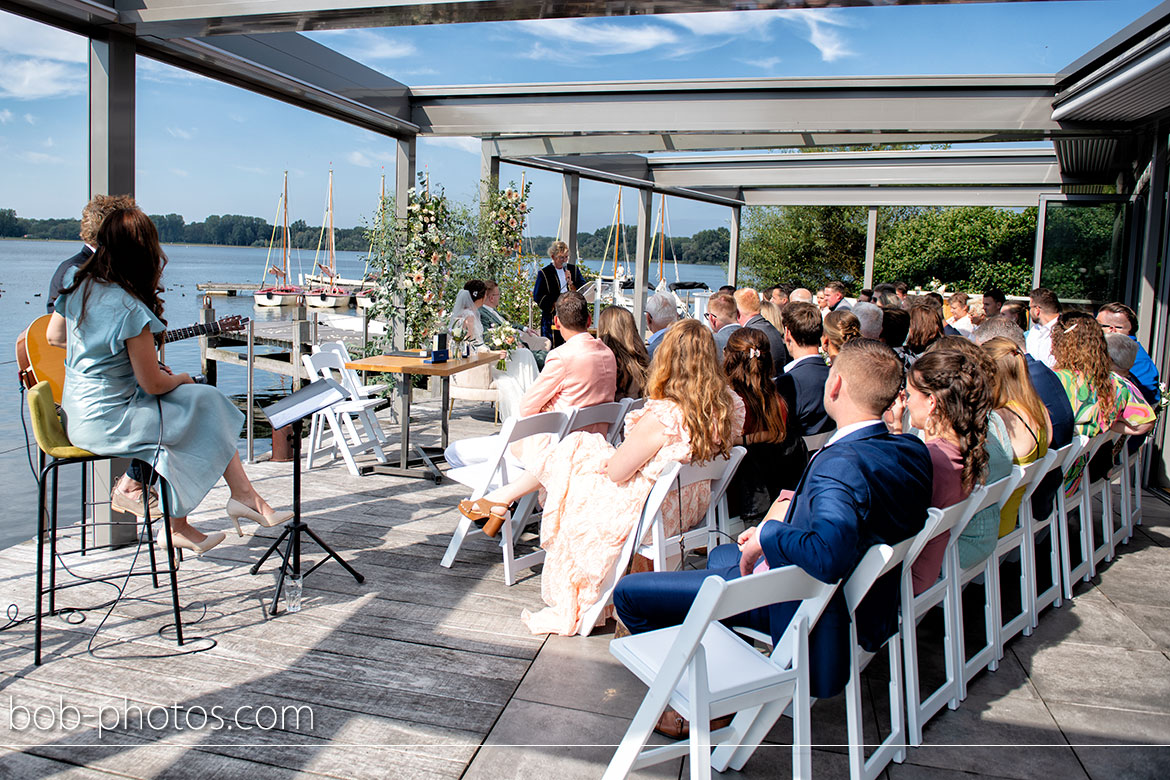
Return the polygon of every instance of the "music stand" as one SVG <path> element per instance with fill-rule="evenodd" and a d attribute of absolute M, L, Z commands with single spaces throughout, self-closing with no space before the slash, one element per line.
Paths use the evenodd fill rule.
<path fill-rule="evenodd" d="M 309 416 L 349 397 L 345 389 L 333 379 L 322 379 L 313 382 L 277 402 L 262 409 L 274 431 L 291 425 L 293 457 L 293 518 L 280 535 L 250 570 L 254 576 L 271 554 L 277 551 L 282 543 L 287 543 L 281 555 L 282 563 L 270 611 L 271 615 L 276 616 L 286 575 L 290 575 L 295 579 L 300 578 L 301 535 L 306 534 L 326 553 L 326 557 L 316 563 L 304 573 L 305 578 L 330 559 L 336 560 L 360 583 L 364 582 L 363 576 L 344 560 L 301 519 L 300 487 L 301 483 L 301 441 L 304 419 Z"/>

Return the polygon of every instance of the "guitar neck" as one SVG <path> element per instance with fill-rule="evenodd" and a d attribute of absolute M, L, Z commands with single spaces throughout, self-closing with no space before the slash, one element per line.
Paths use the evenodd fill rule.
<path fill-rule="evenodd" d="M 219 322 L 204 324 L 199 324 L 184 328 L 166 331 L 164 341 L 167 343 L 204 335 L 217 335 L 222 332 L 222 328 Z"/>

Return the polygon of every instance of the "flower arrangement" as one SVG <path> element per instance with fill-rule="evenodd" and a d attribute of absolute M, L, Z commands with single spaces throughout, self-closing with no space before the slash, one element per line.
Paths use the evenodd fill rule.
<path fill-rule="evenodd" d="M 1159 413 L 1168 406 L 1170 406 L 1170 389 L 1168 387 L 1166 382 L 1158 382 L 1158 404 L 1154 411 L 1155 413 Z"/>
<path fill-rule="evenodd" d="M 394 218 L 395 209 L 392 201 L 383 202 L 378 222 L 366 232 L 372 247 L 370 262 L 377 271 L 378 282 L 371 297 L 373 315 L 390 323 L 393 329 L 401 321 L 404 328 L 403 343 L 407 349 L 425 347 L 442 327 L 447 315 L 448 280 L 455 256 L 454 249 L 459 228 L 458 219 L 441 188 L 432 189 L 424 176 L 420 174 L 418 187 L 409 189 L 405 220 Z"/>
<path fill-rule="evenodd" d="M 481 206 L 476 242 L 477 262 L 471 272 L 479 278 L 496 281 L 500 286 L 501 299 L 497 311 L 507 319 L 514 322 L 527 321 L 535 271 L 522 260 L 522 237 L 528 216 L 531 212 L 528 202 L 531 185 L 526 183 L 518 187 L 512 182 L 503 190 L 498 189 L 495 182 L 490 182 L 488 198 Z"/>
<path fill-rule="evenodd" d="M 489 349 L 507 351 L 510 357 L 511 352 L 521 346 L 520 332 L 514 327 L 507 324 L 499 324 L 488 329 L 484 335 L 484 340 Z M 506 358 L 497 361 L 497 367 L 500 371 L 505 370 Z"/>

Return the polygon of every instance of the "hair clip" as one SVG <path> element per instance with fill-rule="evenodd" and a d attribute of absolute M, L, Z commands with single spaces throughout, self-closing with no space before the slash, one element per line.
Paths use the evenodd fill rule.
<path fill-rule="evenodd" d="M 761 353 L 759 349 L 753 347 L 749 349 L 749 358 L 755 359 L 760 357 Z"/>
<path fill-rule="evenodd" d="M 1080 323 L 1074 322 L 1072 325 L 1064 329 L 1064 333 L 1070 333 L 1074 330 L 1075 330 L 1077 326 Z"/>

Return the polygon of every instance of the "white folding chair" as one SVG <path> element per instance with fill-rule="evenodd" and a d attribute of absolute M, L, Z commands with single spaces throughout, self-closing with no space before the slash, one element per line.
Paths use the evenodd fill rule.
<path fill-rule="evenodd" d="M 358 398 L 371 398 L 377 396 L 390 386 L 384 383 L 363 384 L 359 374 L 351 369 L 344 369 L 353 384 Z M 352 361 L 347 345 L 341 341 L 332 341 L 330 342 L 323 342 L 315 347 L 315 350 L 336 352 L 342 359 L 345 364 Z"/>
<path fill-rule="evenodd" d="M 569 422 L 570 414 L 565 412 L 546 412 L 522 418 L 510 418 L 504 422 L 493 457 L 484 463 L 459 469 L 466 472 L 458 481 L 476 485 L 470 498 L 476 500 L 500 485 L 507 484 L 517 477 L 516 465 L 509 463 L 508 451 L 511 444 L 534 435 L 550 435 L 559 440 Z M 532 511 L 538 495 L 534 492 L 525 496 L 520 500 L 511 520 L 502 524 L 500 545 L 502 549 L 505 584 L 514 585 L 517 572 L 543 562 L 545 554 L 543 548 L 517 558 L 515 554 L 515 541 L 533 519 Z M 440 565 L 450 569 L 462 544 L 468 536 L 483 535 L 483 531 L 473 526 L 472 521 L 460 514 L 459 522 Z"/>
<path fill-rule="evenodd" d="M 723 517 L 727 514 L 725 495 L 727 488 L 746 452 L 746 448 L 735 446 L 727 458 L 717 458 L 703 465 L 688 464 L 681 467 L 676 482 L 679 491 L 692 484 L 706 480 L 711 481 L 711 491 L 704 521 L 689 530 L 683 530 L 678 534 L 666 536 L 664 522 L 660 508 L 652 517 L 649 528 L 651 534 L 650 543 L 640 545 L 637 552 L 651 560 L 655 571 L 667 571 L 677 569 L 681 564 L 687 550 L 706 545 L 709 551 L 717 544 L 720 528 L 721 506 Z M 683 508 L 680 501 L 679 511 L 681 516 Z"/>
<path fill-rule="evenodd" d="M 683 624 L 614 640 L 610 645 L 611 653 L 650 687 L 603 776 L 605 780 L 624 778 L 633 770 L 690 754 L 691 778 L 710 778 L 714 746 L 721 764 L 740 770 L 788 706 L 793 717 L 793 777 L 811 777 L 811 741 L 808 636 L 837 586 L 819 582 L 795 566 L 788 566 L 730 581 L 712 575 L 704 582 Z M 718 621 L 770 604 L 798 600 L 802 601 L 771 656 L 765 656 Z M 646 748 L 654 726 L 668 705 L 690 721 L 690 739 L 661 747 Z M 735 718 L 728 727 L 711 732 L 710 719 L 735 713 Z"/>
<path fill-rule="evenodd" d="M 382 447 L 387 439 L 374 414 L 374 408 L 381 403 L 381 399 L 356 399 L 351 380 L 345 376 L 344 363 L 339 355 L 332 351 L 323 351 L 301 357 L 309 375 L 315 378 L 333 378 L 349 393 L 349 398 L 338 402 L 314 414 L 311 421 L 306 468 L 311 470 L 317 457 L 328 454 L 333 458 L 340 454 L 351 474 L 358 477 L 360 473 L 355 457 L 372 451 L 380 463 L 386 463 L 387 459 Z M 331 435 L 328 443 L 323 442 L 326 425 Z M 365 435 L 360 434 L 354 423 L 355 418 L 361 425 Z"/>
<path fill-rule="evenodd" d="M 621 426 L 629 404 L 628 399 L 622 401 L 605 403 L 574 409 L 565 435 L 589 427 L 597 425 L 608 425 L 605 436 L 607 441 L 615 446 L 621 441 Z"/>
<path fill-rule="evenodd" d="M 803 439 L 810 457 L 824 446 L 836 431 L 835 430 L 804 436 Z"/>
<path fill-rule="evenodd" d="M 1142 506 L 1142 491 L 1143 469 L 1146 453 L 1151 444 L 1149 438 L 1145 439 L 1135 452 L 1131 453 L 1129 447 L 1131 439 L 1127 438 L 1121 451 L 1121 501 L 1122 521 L 1119 537 L 1115 537 L 1115 543 L 1127 544 L 1132 536 L 1135 525 L 1141 524 Z"/>
<path fill-rule="evenodd" d="M 1092 553 L 1092 529 L 1091 516 L 1086 517 L 1084 496 L 1087 492 L 1088 475 L 1083 473 L 1076 491 L 1069 495 L 1062 486 L 1057 493 L 1057 527 L 1059 532 L 1061 573 L 1065 600 L 1072 600 L 1072 588 L 1077 581 L 1091 579 Z M 1091 446 L 1091 439 L 1085 435 L 1076 435 L 1070 445 L 1074 447 L 1064 464 L 1065 473 L 1076 464 L 1077 460 L 1087 455 Z M 1076 507 L 1079 515 L 1079 528 L 1078 543 L 1080 547 L 1080 562 L 1073 566 L 1071 554 L 1071 527 L 1069 513 L 1070 507 Z"/>
<path fill-rule="evenodd" d="M 1082 482 L 1085 486 L 1083 504 L 1092 532 L 1090 568 L 1089 580 L 1096 575 L 1096 566 L 1103 561 L 1111 561 L 1114 553 L 1114 528 L 1113 477 L 1118 476 L 1119 466 L 1113 462 L 1112 451 L 1117 440 L 1122 438 L 1121 434 L 1106 431 L 1093 438 L 1088 462 L 1086 464 Z M 1100 479 L 1091 482 L 1090 467 L 1094 458 L 1102 451 L 1108 453 L 1109 469 Z M 1097 528 L 1093 528 L 1094 518 L 1092 503 L 1094 497 L 1100 495 L 1101 507 L 1099 534 Z"/>
<path fill-rule="evenodd" d="M 958 574 L 953 557 L 945 554 L 939 579 L 917 596 L 913 591 L 912 568 L 928 542 L 943 533 L 949 533 L 948 552 L 958 534 L 973 514 L 987 492 L 986 486 L 977 486 L 967 499 L 944 509 L 930 508 L 924 529 L 915 537 L 903 567 L 901 590 L 901 624 L 907 705 L 907 735 L 910 746 L 921 746 L 923 726 L 945 706 L 956 710 L 960 700 L 959 679 L 962 673 L 955 662 L 955 655 L 950 648 L 958 631 L 956 624 L 958 617 L 950 592 Z M 942 606 L 944 614 L 944 643 L 945 679 L 939 687 L 925 696 L 921 693 L 917 641 L 917 626 L 924 616 L 937 606 Z"/>
<path fill-rule="evenodd" d="M 1049 605 L 1058 608 L 1063 605 L 1063 588 L 1061 548 L 1061 499 L 1063 492 L 1063 476 L 1065 469 L 1076 457 L 1081 445 L 1075 438 L 1063 447 L 1050 451 L 1052 459 L 1047 468 L 1048 474 L 1056 472 L 1062 481 L 1056 484 L 1056 493 L 1047 517 L 1039 518 L 1034 515 L 1031 499 L 1035 492 L 1035 488 L 1030 489 L 1021 507 L 1021 523 L 1030 527 L 1031 543 L 1024 548 L 1029 557 L 1033 575 L 1028 581 L 1029 590 L 1028 594 L 1031 625 L 1024 633 L 1029 634 L 1038 624 L 1039 614 Z M 1047 544 L 1049 565 L 1049 584 L 1041 590 L 1039 578 L 1040 546 L 1043 542 Z"/>
<path fill-rule="evenodd" d="M 952 531 L 952 539 L 946 554 L 952 557 L 952 565 L 958 573 L 953 582 L 951 597 L 956 611 L 956 631 L 950 646 L 955 656 L 956 668 L 960 671 L 959 680 L 960 701 L 966 698 L 968 682 L 984 668 L 994 671 L 998 669 L 998 657 L 1001 598 L 998 585 L 997 558 L 994 552 L 982 561 L 964 569 L 960 566 L 957 542 L 963 528 Z M 984 644 L 969 659 L 966 653 L 962 593 L 968 584 L 982 576 L 984 603 Z M 1023 467 L 1014 466 L 1008 475 L 987 486 L 986 494 L 978 501 L 967 523 L 985 508 L 1000 508 L 1023 477 Z"/>
<path fill-rule="evenodd" d="M 999 539 L 991 562 L 994 581 L 994 590 L 1002 597 L 1003 588 L 1002 567 L 1003 561 L 1010 556 L 1017 555 L 1020 563 L 1019 592 L 1020 611 L 1016 616 L 1006 619 L 1003 613 L 1002 598 L 998 601 L 998 627 L 996 651 L 997 660 L 1003 658 L 1005 643 L 1019 633 L 1031 634 L 1035 616 L 1033 611 L 1035 602 L 1032 593 L 1036 586 L 1036 525 L 1031 508 L 1032 496 L 1059 456 L 1057 450 L 1048 450 L 1043 457 L 1023 467 L 1020 481 L 1016 488 L 1023 491 L 1017 516 L 1018 526 Z M 1056 552 L 1056 541 L 1050 533 L 1049 543 L 1052 553 Z M 1052 572 L 1056 572 L 1056 560 L 1054 556 Z"/>

